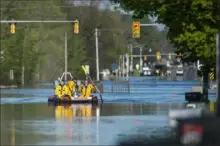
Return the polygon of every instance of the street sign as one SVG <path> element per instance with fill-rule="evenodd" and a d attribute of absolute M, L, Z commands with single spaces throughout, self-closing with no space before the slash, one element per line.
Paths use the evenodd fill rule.
<path fill-rule="evenodd" d="M 90 74 L 90 69 L 89 65 L 85 65 L 85 67 L 87 74 Z"/>
<path fill-rule="evenodd" d="M 210 80 L 214 80 L 214 72 L 211 72 L 210 75 Z"/>
<path fill-rule="evenodd" d="M 133 22 L 132 26 L 133 38 L 140 38 L 140 22 Z"/>
<path fill-rule="evenodd" d="M 117 64 L 113 63 L 112 66 L 112 71 L 115 71 L 117 68 Z"/>

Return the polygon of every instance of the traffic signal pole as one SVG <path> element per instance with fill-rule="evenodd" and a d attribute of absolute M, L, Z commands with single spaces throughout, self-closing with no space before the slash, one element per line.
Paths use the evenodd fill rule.
<path fill-rule="evenodd" d="M 69 23 L 73 22 L 71 23 L 75 22 L 75 20 L 71 21 L 66 21 L 52 20 L 44 20 L 46 21 L 42 20 L 1 20 L 0 23 Z"/>
<path fill-rule="evenodd" d="M 16 25 L 18 23 L 74 23 L 79 21 L 76 20 L 69 21 L 49 20 L 44 20 L 46 21 L 42 20 L 1 20 L 0 23 L 5 23 L 14 24 Z M 67 33 L 65 33 L 64 41 L 66 42 L 64 42 L 65 56 L 64 54 L 65 60 L 65 72 L 67 72 L 68 65 L 67 62 L 67 55 L 68 57 L 67 52 Z M 22 64 L 22 85 L 24 85 L 24 67 Z M 65 80 L 67 80 L 67 74 L 65 74 Z M 14 32 L 10 32 L 13 34 L 15 34 L 15 31 L 12 31 Z M 76 33 L 78 34 L 79 32 L 77 31 Z M 16 26 L 12 26 L 10 27 L 14 27 Z M 13 28 L 14 30 L 16 29 L 14 28 Z"/>
<path fill-rule="evenodd" d="M 67 62 L 68 58 L 66 57 L 68 57 L 67 52 L 67 33 L 65 33 L 65 45 L 64 43 L 65 49 L 65 74 L 64 78 L 66 82 L 67 80 L 67 73 L 66 75 L 67 71 L 67 64 L 68 66 Z"/>
<path fill-rule="evenodd" d="M 216 78 L 217 90 L 216 95 L 217 99 L 216 104 L 216 114 L 219 118 L 220 116 L 220 66 L 219 68 L 220 64 L 220 32 L 217 32 L 216 35 Z"/>
<path fill-rule="evenodd" d="M 98 38 L 98 30 L 99 29 L 95 28 L 95 37 L 96 51 L 96 78 L 98 82 L 100 80 L 99 75 L 99 51 Z"/>

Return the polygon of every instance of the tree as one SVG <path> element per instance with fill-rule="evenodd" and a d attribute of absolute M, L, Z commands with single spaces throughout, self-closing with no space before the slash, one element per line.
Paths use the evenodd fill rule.
<path fill-rule="evenodd" d="M 207 0 L 181 0 L 165 1 L 157 0 L 153 1 L 147 0 L 141 1 L 129 0 L 131 1 L 121 0 L 113 0 L 121 4 L 119 5 L 126 10 L 134 11 L 134 17 L 142 18 L 145 16 L 157 16 L 157 22 L 165 24 L 169 28 L 168 35 L 171 42 L 178 48 L 177 52 L 181 52 L 183 54 L 182 59 L 185 62 L 194 62 L 200 59 L 204 64 L 202 71 L 204 79 L 204 85 L 203 92 L 206 100 L 207 99 L 208 93 L 207 82 L 208 84 L 208 74 L 211 68 L 215 68 L 215 38 L 216 28 L 220 28 L 219 27 L 216 22 L 219 21 L 219 9 L 220 9 L 219 5 L 214 5 L 214 0 L 211 1 Z"/>
<path fill-rule="evenodd" d="M 72 44 L 71 48 L 68 48 L 68 70 L 73 73 L 73 75 L 81 79 L 85 76 L 83 71 L 81 67 L 83 65 L 90 65 L 87 60 L 86 53 L 86 48 L 85 41 L 79 36 L 73 36 L 71 40 Z"/>

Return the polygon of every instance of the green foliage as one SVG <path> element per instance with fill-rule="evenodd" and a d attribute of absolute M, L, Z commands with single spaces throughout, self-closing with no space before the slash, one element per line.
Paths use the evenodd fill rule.
<path fill-rule="evenodd" d="M 1 84 L 5 84 L 13 82 L 15 84 L 20 84 L 21 82 L 22 67 L 24 66 L 25 72 L 25 84 L 32 84 L 36 81 L 50 81 L 61 75 L 64 70 L 64 36 L 66 32 L 68 35 L 68 69 L 75 76 L 82 78 L 84 77 L 84 73 L 82 72 L 81 65 L 90 65 L 91 76 L 95 77 L 96 64 L 95 41 L 94 32 L 95 28 L 99 28 L 99 48 L 100 70 L 106 68 L 111 68 L 111 64 L 117 62 L 119 55 L 121 55 L 128 52 L 128 43 L 136 43 L 147 44 L 146 48 L 152 48 L 152 53 L 155 52 L 155 48 L 160 48 L 163 43 L 167 41 L 165 35 L 168 32 L 160 32 L 154 28 L 143 28 L 142 32 L 143 36 L 140 40 L 136 41 L 132 38 L 131 31 L 132 18 L 131 15 L 121 14 L 120 11 L 112 11 L 108 9 L 99 9 L 99 2 L 89 1 L 85 2 L 81 2 L 81 5 L 76 5 L 67 1 L 60 0 L 50 1 L 31 1 L 5 0 L 1 2 L 1 19 L 5 20 L 9 20 L 13 19 L 18 20 L 73 20 L 78 19 L 80 23 L 79 24 L 80 34 L 76 36 L 73 33 L 73 27 L 72 23 L 18 23 L 16 26 L 16 35 L 9 35 L 9 25 L 5 24 L 1 25 L 1 51 L 5 51 L 1 56 L 1 67 L 0 80 Z M 14 70 L 15 81 L 9 81 L 9 70 Z M 147 17 L 142 22 L 151 22 Z M 60 7 L 60 5 L 65 6 L 69 7 Z M 149 51 L 145 49 L 144 52 Z"/>
<path fill-rule="evenodd" d="M 85 41 L 79 36 L 80 37 L 76 36 L 71 39 L 72 44 L 72 48 L 68 48 L 68 62 L 69 62 L 68 66 L 68 70 L 73 73 L 73 75 L 77 77 L 82 79 L 85 76 L 83 71 L 81 67 L 83 65 L 87 65 L 88 63 L 86 55 L 86 50 Z"/>
<path fill-rule="evenodd" d="M 215 39 L 216 29 L 219 29 L 220 11 L 219 13 L 220 6 L 217 0 L 175 0 L 171 1 L 155 0 L 154 1 L 148 0 L 139 1 L 133 0 L 114 0 L 114 2 L 120 3 L 121 7 L 126 10 L 134 11 L 134 17 L 141 18 L 151 15 L 152 16 L 157 16 L 157 22 L 165 24 L 169 28 L 168 35 L 171 42 L 178 48 L 177 52 L 181 52 L 183 55 L 182 60 L 185 62 L 194 62 L 200 60 L 204 63 L 203 72 L 209 72 L 211 67 L 212 69 L 215 65 Z"/>

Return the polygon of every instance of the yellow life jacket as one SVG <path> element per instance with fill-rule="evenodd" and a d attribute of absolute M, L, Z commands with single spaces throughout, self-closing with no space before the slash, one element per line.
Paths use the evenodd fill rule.
<path fill-rule="evenodd" d="M 69 81 L 67 84 L 67 85 L 69 88 L 71 92 L 75 91 L 75 82 L 73 81 Z"/>
<path fill-rule="evenodd" d="M 72 96 L 71 92 L 68 86 L 66 85 L 64 85 L 62 89 L 62 96 L 65 96 L 66 95 L 70 97 Z"/>
<path fill-rule="evenodd" d="M 62 94 L 62 88 L 59 84 L 57 87 L 56 85 L 55 91 L 55 95 L 59 97 L 57 98 L 61 98 Z"/>
<path fill-rule="evenodd" d="M 83 87 L 81 96 L 79 97 L 85 97 L 86 98 L 91 96 L 91 94 L 95 88 L 93 85 L 89 84 L 86 88 L 86 86 Z"/>

